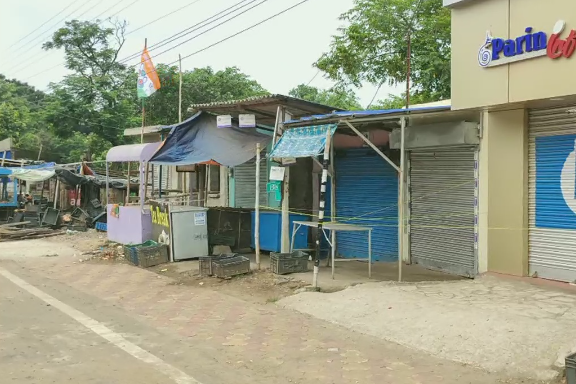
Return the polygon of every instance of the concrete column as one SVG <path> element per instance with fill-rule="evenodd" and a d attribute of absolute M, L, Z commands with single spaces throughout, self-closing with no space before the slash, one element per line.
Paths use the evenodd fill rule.
<path fill-rule="evenodd" d="M 480 148 L 479 168 L 480 174 L 479 197 L 479 272 L 489 271 L 520 276 L 528 275 L 528 149 L 527 118 L 525 108 L 506 111 L 484 112 L 483 125 L 483 135 Z"/>

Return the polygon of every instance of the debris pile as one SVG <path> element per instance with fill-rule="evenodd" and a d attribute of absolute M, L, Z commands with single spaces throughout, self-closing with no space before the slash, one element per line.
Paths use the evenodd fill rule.
<path fill-rule="evenodd" d="M 62 231 L 56 231 L 51 228 L 21 228 L 30 222 L 20 222 L 18 223 L 12 223 L 0 225 L 0 242 L 8 241 L 43 238 L 62 234 Z"/>

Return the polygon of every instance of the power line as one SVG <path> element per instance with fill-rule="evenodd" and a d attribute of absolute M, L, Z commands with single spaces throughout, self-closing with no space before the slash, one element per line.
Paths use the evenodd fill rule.
<path fill-rule="evenodd" d="M 202 0 L 196 0 L 176 10 L 166 14 L 158 18 L 127 33 L 126 36 L 137 31 L 142 29 L 147 26 L 173 14 L 183 9 Z M 65 64 L 65 61 L 64 61 L 54 66 L 36 73 L 26 78 L 29 79 L 28 80 L 45 73 Z M 138 52 L 118 61 L 121 63 L 126 61 L 139 56 L 142 52 Z M 119 13 L 126 9 L 135 3 L 140 0 L 134 0 L 134 1 L 114 14 L 109 17 L 109 18 L 113 17 Z M 152 48 L 187 30 L 186 29 L 156 44 L 151 46 Z M 221 12 L 220 13 L 224 12 L 229 9 L 233 8 L 239 4 L 240 4 L 249 0 L 243 0 Z M 94 18 L 92 21 L 96 19 L 109 10 L 115 6 L 112 6 Z M 18 72 L 29 67 L 38 61 L 34 61 L 27 66 L 16 71 Z M 42 58 L 46 57 L 52 53 L 43 56 Z M 215 14 L 212 18 L 220 14 Z M 205 21 L 211 19 L 209 18 L 204 20 Z M 187 29 L 195 27 L 193 26 Z M 121 0 L 120 2 L 125 1 Z M 195 26 L 199 24 L 197 23 Z"/>
<path fill-rule="evenodd" d="M 126 35 L 129 35 L 138 31 L 152 24 L 169 16 L 186 8 L 197 3 L 202 0 L 195 0 L 173 11 L 158 18 L 139 27 L 133 30 L 129 31 Z"/>
<path fill-rule="evenodd" d="M 318 71 L 316 73 L 306 85 L 306 86 L 310 86 L 310 85 L 320 73 L 321 71 L 319 68 Z"/>
<path fill-rule="evenodd" d="M 116 2 L 111 6 L 109 7 L 105 10 L 90 20 L 92 21 L 96 20 L 101 16 L 109 11 L 113 8 L 114 8 L 118 5 L 125 1 L 126 0 L 121 0 L 117 2 Z"/>
<path fill-rule="evenodd" d="M 53 28 L 57 26 L 64 20 L 68 19 L 71 15 L 75 13 L 85 5 L 95 0 L 87 0 L 82 3 L 82 4 L 67 15 L 56 23 L 54 24 L 34 39 L 23 45 L 22 45 L 17 49 L 13 52 L 15 53 L 19 52 L 22 49 L 28 46 L 29 44 L 34 42 L 38 40 L 38 38 L 43 39 L 47 31 L 49 35 L 50 34 Z"/>
<path fill-rule="evenodd" d="M 261 2 L 249 8 L 214 26 L 188 39 L 181 42 L 174 46 L 159 53 L 153 56 L 157 57 L 178 47 L 202 35 L 207 33 L 224 24 L 259 6 L 270 0 L 262 0 Z M 149 49 L 150 52 L 161 47 L 168 44 L 169 42 L 167 43 L 155 48 Z M 129 66 L 136 66 L 141 63 L 137 63 Z M 252 0 L 249 4 L 258 0 Z M 214 20 L 216 21 L 221 18 Z"/>
<path fill-rule="evenodd" d="M 310 0 L 303 0 L 298 3 L 277 13 L 250 26 L 227 37 L 205 47 L 192 53 L 181 58 L 185 59 L 198 54 L 211 48 L 235 37 L 269 21 L 299 6 L 309 1 Z M 90 123 L 66 114 L 55 112 L 57 114 L 80 121 L 87 125 L 100 126 L 113 129 L 118 129 L 118 127 L 113 127 L 100 124 L 96 123 Z M 166 65 L 172 65 L 178 62 L 180 60 L 175 61 Z"/>
<path fill-rule="evenodd" d="M 72 1 L 72 2 L 62 9 L 56 14 L 29 33 L 25 36 L 21 38 L 17 41 L 8 47 L 8 51 L 9 50 L 13 47 L 19 43 L 24 40 L 35 32 L 42 28 L 45 25 L 54 19 L 61 14 L 75 3 L 75 1 Z"/>
<path fill-rule="evenodd" d="M 228 40 L 237 36 L 254 28 L 291 10 L 309 1 L 310 0 L 303 0 L 298 3 L 275 14 L 265 19 L 264 19 L 257 23 L 223 39 L 222 39 L 217 42 L 203 48 L 181 58 L 185 59 L 207 50 Z M 179 60 L 174 61 L 168 64 L 169 65 L 176 64 Z"/>
<path fill-rule="evenodd" d="M 21 72 L 23 70 L 30 67 L 38 62 L 40 62 L 45 58 L 54 53 L 52 51 L 33 61 L 32 61 L 26 66 L 17 70 L 15 73 Z M 91 21 L 97 20 L 99 17 L 113 8 L 125 1 L 126 0 L 120 0 L 119 2 L 112 5 L 95 17 L 90 20 Z M 29 79 L 43 73 L 47 72 L 52 69 L 56 68 L 65 64 L 65 61 L 46 70 L 40 72 L 27 78 Z M 112 15 L 107 18 L 108 19 L 113 17 L 129 7 L 135 3 L 140 0 L 134 0 L 134 1 Z M 26 60 L 18 64 L 24 63 L 30 59 L 26 59 Z M 98 24 L 99 25 L 105 20 L 101 20 Z"/>
<path fill-rule="evenodd" d="M 217 21 L 226 16 L 258 0 L 252 0 L 248 3 L 241 6 L 241 7 L 223 15 L 222 14 L 231 9 L 235 8 L 243 3 L 245 3 L 250 0 L 241 0 L 233 5 L 203 20 L 173 35 L 168 37 L 163 40 L 148 47 L 149 51 L 151 51 L 167 44 L 197 30 L 213 22 Z M 120 63 L 124 63 L 140 56 L 142 52 L 138 51 L 124 58 L 119 61 Z M 207 24 L 197 27 L 205 22 Z M 216 19 L 211 21 L 209 20 L 216 18 Z"/>

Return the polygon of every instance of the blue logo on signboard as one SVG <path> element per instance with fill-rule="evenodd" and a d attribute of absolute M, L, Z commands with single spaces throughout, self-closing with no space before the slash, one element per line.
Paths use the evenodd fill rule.
<path fill-rule="evenodd" d="M 536 227 L 541 228 L 568 229 L 576 229 L 576 135 L 564 135 L 560 136 L 536 137 Z"/>

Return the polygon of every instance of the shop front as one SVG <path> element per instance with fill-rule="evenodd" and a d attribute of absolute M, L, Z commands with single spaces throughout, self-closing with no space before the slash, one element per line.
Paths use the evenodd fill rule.
<path fill-rule="evenodd" d="M 479 154 L 479 259 L 486 261 L 488 271 L 571 282 L 576 281 L 576 75 L 576 3 L 569 0 L 540 1 L 536 0 L 445 0 L 445 5 L 452 8 L 452 108 L 458 110 L 482 110 L 482 135 Z"/>

